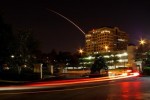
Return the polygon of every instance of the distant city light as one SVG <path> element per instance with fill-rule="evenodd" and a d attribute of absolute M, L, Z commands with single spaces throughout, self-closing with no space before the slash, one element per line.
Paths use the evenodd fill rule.
<path fill-rule="evenodd" d="M 124 39 L 118 39 L 118 41 L 120 41 L 124 42 L 126 40 Z"/>
<path fill-rule="evenodd" d="M 14 58 L 16 56 L 12 55 L 11 54 L 11 58 Z"/>

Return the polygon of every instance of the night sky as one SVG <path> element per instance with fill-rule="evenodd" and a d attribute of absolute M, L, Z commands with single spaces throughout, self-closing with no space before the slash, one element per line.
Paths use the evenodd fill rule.
<path fill-rule="evenodd" d="M 136 43 L 141 37 L 143 38 L 150 39 L 150 34 L 149 36 L 150 28 L 150 4 L 148 0 L 0 0 L 0 9 L 3 13 L 6 23 L 11 24 L 14 30 L 23 29 L 31 29 L 36 37 L 41 43 L 41 47 L 40 47 L 42 51 L 47 53 L 54 49 L 58 51 L 66 51 L 75 52 L 79 48 L 84 46 L 84 36 L 82 32 L 78 30 L 75 26 L 63 18 L 52 12 L 47 9 L 51 9 L 59 13 L 68 18 L 75 23 L 86 33 L 93 29 L 104 27 L 119 27 L 123 31 L 127 32 L 129 34 L 131 42 Z"/>

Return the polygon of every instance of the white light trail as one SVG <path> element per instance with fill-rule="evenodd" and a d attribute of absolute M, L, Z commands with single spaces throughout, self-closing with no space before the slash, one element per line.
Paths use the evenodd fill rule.
<path fill-rule="evenodd" d="M 69 19 L 61 14 L 53 10 L 47 9 L 50 11 L 56 14 L 65 19 L 71 23 L 77 28 L 85 35 L 85 33 L 79 26 Z"/>

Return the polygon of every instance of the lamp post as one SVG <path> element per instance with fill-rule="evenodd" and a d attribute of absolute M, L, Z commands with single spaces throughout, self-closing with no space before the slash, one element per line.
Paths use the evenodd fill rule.
<path fill-rule="evenodd" d="M 143 45 L 147 42 L 143 39 L 142 39 L 139 41 L 140 45 Z"/>
<path fill-rule="evenodd" d="M 144 51 L 143 49 L 145 48 L 143 48 L 146 43 L 147 42 L 143 39 L 142 38 L 139 42 L 139 43 L 141 46 L 141 53 L 145 52 Z"/>
<path fill-rule="evenodd" d="M 109 47 L 106 45 L 104 46 L 106 47 L 104 47 L 107 53 Z"/>
<path fill-rule="evenodd" d="M 80 48 L 78 51 L 79 51 L 81 58 L 81 64 L 83 68 L 84 71 L 84 68 L 82 60 L 82 55 L 84 51 L 82 51 L 84 50 Z"/>
<path fill-rule="evenodd" d="M 144 71 L 142 70 L 143 68 L 142 69 L 143 57 L 144 59 L 143 54 L 145 50 L 144 49 L 144 44 L 145 46 L 146 42 L 144 39 L 140 39 L 139 43 L 141 46 L 140 54 L 141 60 L 141 65 L 139 69 L 141 73 L 142 72 Z"/>
<path fill-rule="evenodd" d="M 44 64 L 40 64 L 40 77 L 42 80 L 43 76 L 43 67 L 42 69 L 43 65 Z"/>
<path fill-rule="evenodd" d="M 79 52 L 81 55 L 82 56 L 83 51 L 84 53 L 83 49 L 79 49 Z"/>
<path fill-rule="evenodd" d="M 143 59 L 143 54 L 145 50 L 144 51 L 144 46 L 146 43 L 147 42 L 143 39 L 140 39 L 139 43 L 141 48 L 140 49 L 142 50 L 140 50 L 142 61 Z"/>

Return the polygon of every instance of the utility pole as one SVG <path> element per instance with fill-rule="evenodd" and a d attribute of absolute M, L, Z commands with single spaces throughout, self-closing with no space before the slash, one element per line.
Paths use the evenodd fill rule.
<path fill-rule="evenodd" d="M 40 76 L 41 80 L 43 77 L 43 74 L 42 76 L 43 72 L 43 69 L 42 68 L 43 64 L 41 64 L 40 67 Z"/>

